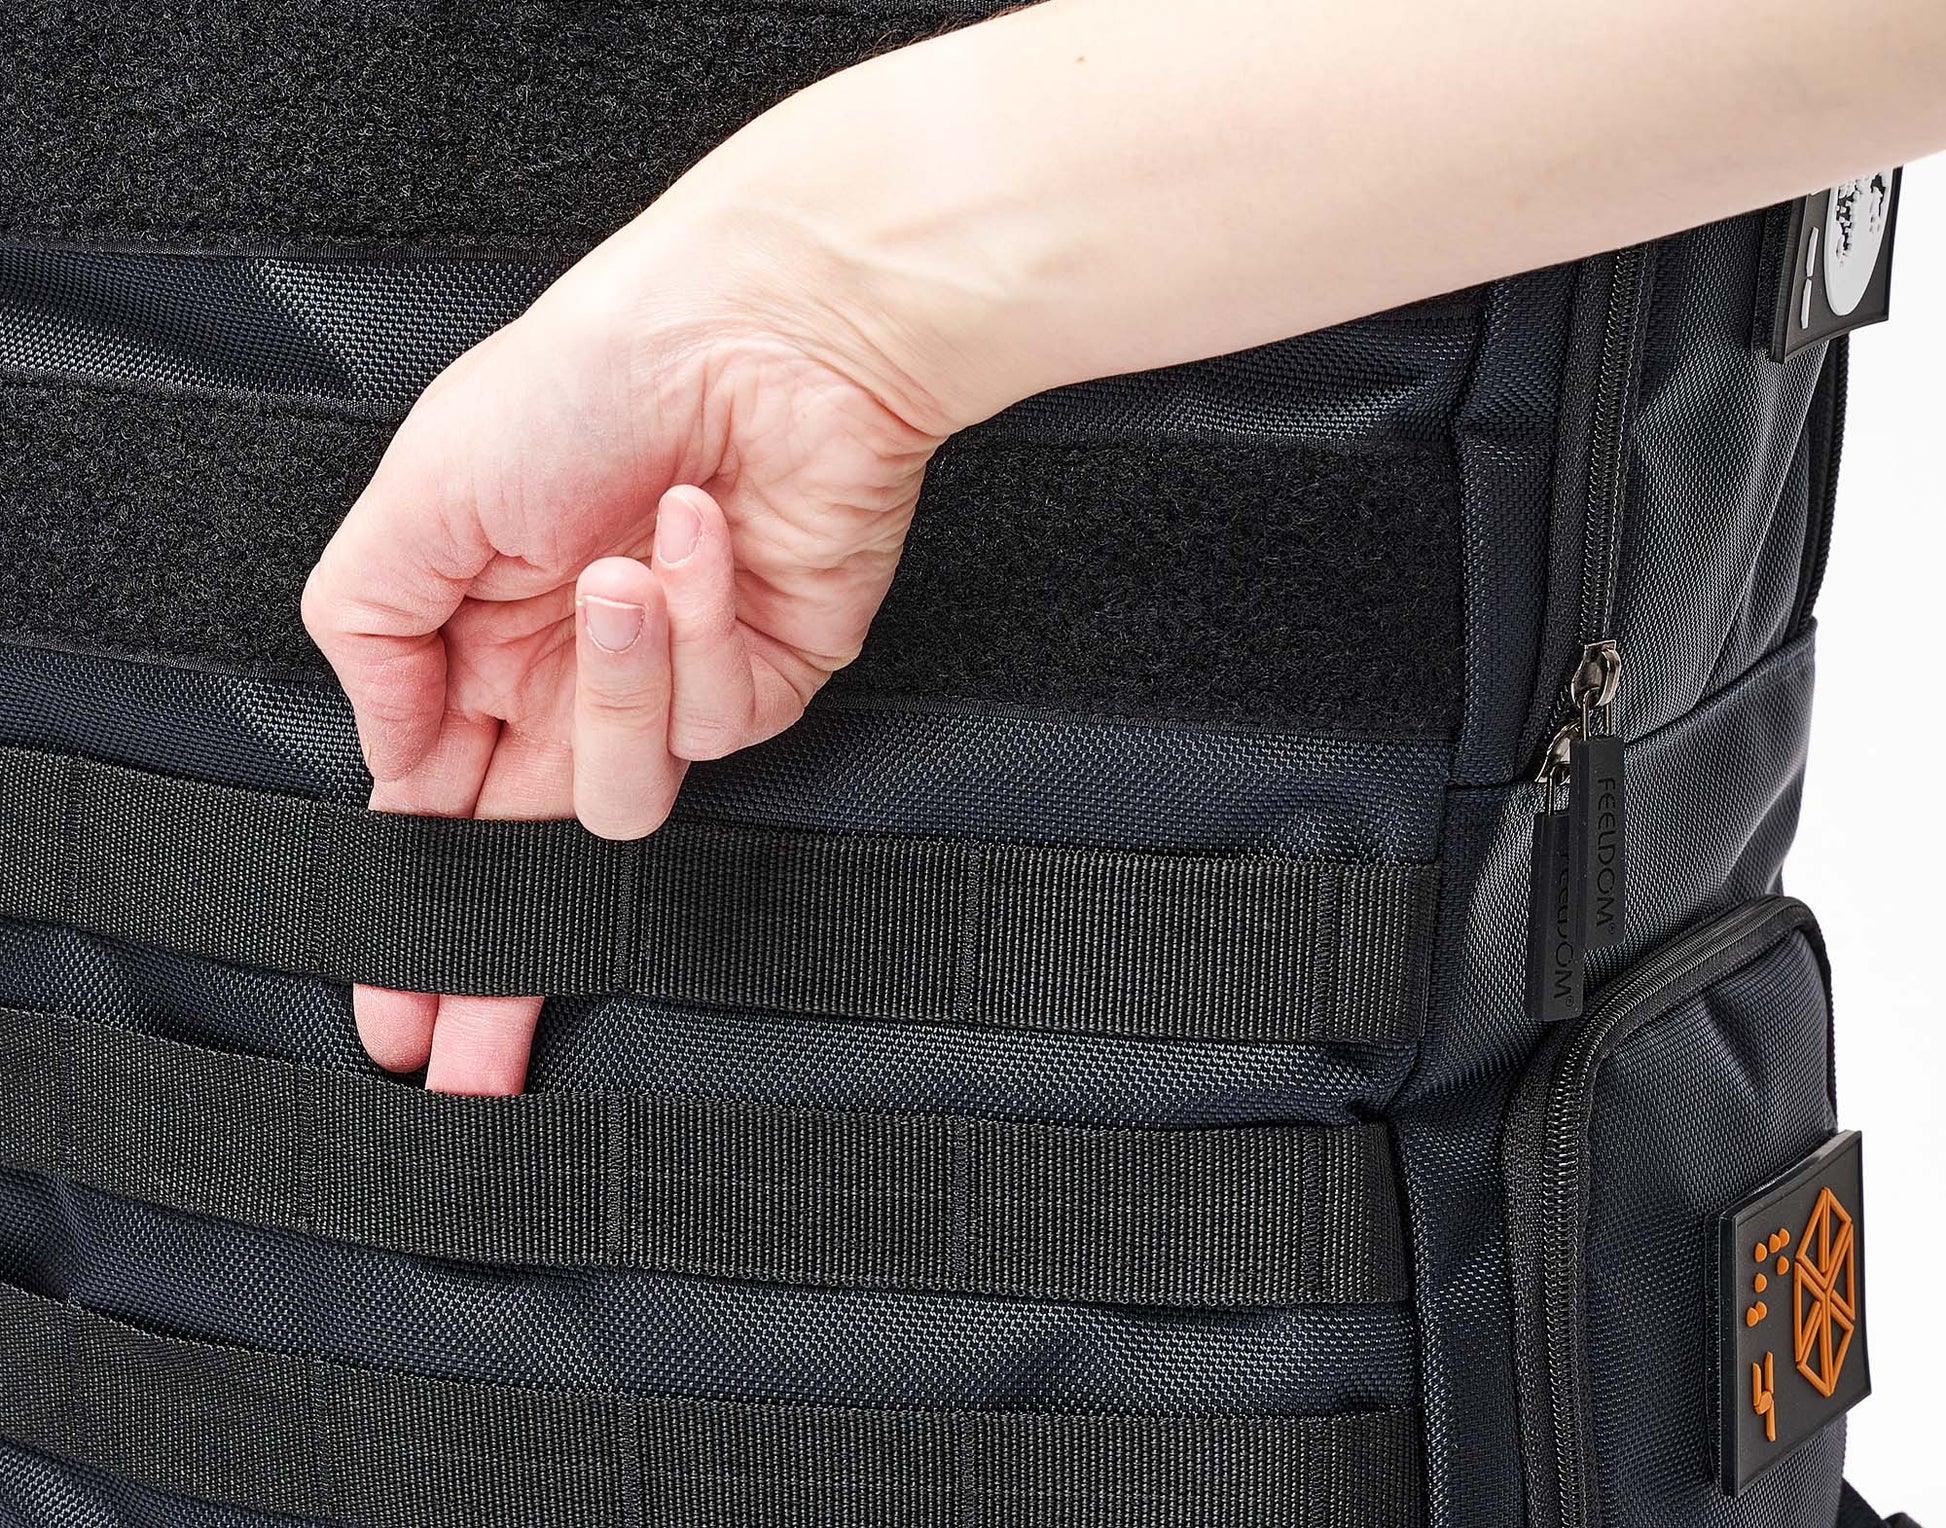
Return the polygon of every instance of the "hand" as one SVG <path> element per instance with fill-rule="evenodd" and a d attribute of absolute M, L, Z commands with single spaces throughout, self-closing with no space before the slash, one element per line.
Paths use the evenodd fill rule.
<path fill-rule="evenodd" d="M 686 764 L 773 735 L 857 648 L 893 571 L 927 456 L 951 430 L 1058 384 L 1216 355 L 1763 205 L 1946 145 L 1946 21 L 1936 0 L 1872 0 L 1862 20 L 1834 35 L 1821 5 L 1547 7 L 1497 0 L 1491 17 L 1398 1 L 1322 10 L 1265 0 L 1049 0 L 885 54 L 814 85 L 761 115 L 427 392 L 321 562 L 306 596 L 306 621 L 352 697 L 381 808 L 495 816 L 577 814 L 597 833 L 643 834 L 661 820 Z M 384 1065 L 428 1068 L 434 1088 L 504 1092 L 520 1085 L 537 1004 L 361 991 L 360 1034 Z M 1820 80 L 1805 100 L 1777 92 L 1778 77 Z M 1646 98 L 1662 131 L 1638 144 Z"/>
<path fill-rule="evenodd" d="M 304 621 L 352 700 L 379 810 L 499 818 L 576 817 L 607 838 L 639 838 L 664 821 L 689 762 L 722 756 L 787 728 L 827 677 L 856 654 L 893 574 L 927 462 L 945 429 L 854 323 L 805 293 L 807 271 L 771 274 L 747 247 L 650 214 L 611 240 L 549 290 L 526 315 L 454 363 L 423 394 L 315 569 L 304 596 Z M 361 987 L 353 995 L 359 1035 L 376 1062 L 395 1071 L 426 1067 L 429 1088 L 463 1094 L 519 1091 L 541 999 L 434 995 Z"/>

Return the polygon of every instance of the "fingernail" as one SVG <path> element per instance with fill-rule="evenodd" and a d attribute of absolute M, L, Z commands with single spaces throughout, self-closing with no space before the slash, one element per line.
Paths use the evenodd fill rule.
<path fill-rule="evenodd" d="M 619 653 L 630 649 L 641 636 L 645 615 L 644 606 L 605 599 L 597 596 L 584 596 L 581 601 L 589 636 L 596 646 L 608 652 Z"/>
<path fill-rule="evenodd" d="M 671 495 L 664 498 L 659 506 L 655 531 L 655 553 L 660 562 L 672 565 L 685 561 L 695 550 L 699 542 L 702 526 L 701 518 L 693 504 L 680 495 Z"/>

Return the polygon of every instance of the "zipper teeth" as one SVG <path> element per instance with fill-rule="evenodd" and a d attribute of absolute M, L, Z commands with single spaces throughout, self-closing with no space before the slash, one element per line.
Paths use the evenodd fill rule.
<path fill-rule="evenodd" d="M 1604 331 L 1600 379 L 1590 448 L 1589 527 L 1584 558 L 1581 641 L 1585 644 L 1606 637 L 1612 618 L 1619 559 L 1619 523 L 1623 512 L 1627 478 L 1625 424 L 1641 327 L 1641 297 L 1648 257 L 1647 246 L 1635 246 L 1615 253 Z"/>
<path fill-rule="evenodd" d="M 1712 928 L 1700 948 L 1683 940 L 1620 980 L 1592 1008 L 1549 1077 L 1541 1146 L 1545 1154 L 1542 1247 L 1564 1245 L 1564 1234 L 1574 1234 L 1578 1222 L 1581 1168 L 1580 1109 L 1617 1022 L 1677 977 L 1706 962 L 1779 913 L 1780 902 L 1771 899 L 1745 907 Z M 1550 1256 L 1544 1274 L 1548 1330 L 1546 1348 L 1555 1427 L 1555 1456 L 1560 1528 L 1592 1528 L 1589 1503 L 1582 1499 L 1586 1470 L 1582 1454 L 1582 1420 L 1571 1398 L 1575 1395 L 1573 1332 L 1575 1267 Z"/>
<path fill-rule="evenodd" d="M 1634 246 L 1613 255 L 1590 440 L 1578 640 L 1581 649 L 1609 637 L 1618 578 L 1620 533 L 1628 476 L 1626 423 L 1634 383 L 1649 253 L 1647 246 Z M 1552 1256 L 1544 1258 L 1542 1272 L 1547 1380 L 1553 1421 L 1558 1520 L 1562 1528 L 1581 1528 L 1591 1514 L 1582 1489 L 1585 1474 L 1580 1445 L 1580 1419 L 1573 1407 L 1572 1265 L 1564 1270 Z M 1585 1055 L 1584 1036 L 1607 1034 L 1618 1001 L 1655 977 L 1668 956 L 1629 978 L 1585 1020 L 1549 1080 L 1542 1135 L 1543 1169 L 1540 1246 L 1551 1249 L 1559 1240 L 1559 1225 L 1577 1218 L 1581 1151 L 1568 1153 L 1551 1144 L 1561 1139 L 1565 1072 L 1574 1068 L 1576 1092 L 1584 1089 L 1600 1047 Z"/>

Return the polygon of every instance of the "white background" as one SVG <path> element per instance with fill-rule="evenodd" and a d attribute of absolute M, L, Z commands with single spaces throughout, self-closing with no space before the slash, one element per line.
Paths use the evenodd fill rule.
<path fill-rule="evenodd" d="M 1802 828 L 1785 880 L 1820 916 L 1834 965 L 1840 1119 L 1865 1133 L 1868 1303 L 1874 1395 L 1853 1412 L 1848 1475 L 1880 1512 L 1908 1511 L 1927 1528 L 1946 1528 L 1946 1137 L 1940 1103 L 1946 1091 L 1946 155 L 1907 169 L 1897 240 L 1892 323 L 1854 336 L 1850 410 L 1832 558 L 1820 606 L 1817 700 Z"/>

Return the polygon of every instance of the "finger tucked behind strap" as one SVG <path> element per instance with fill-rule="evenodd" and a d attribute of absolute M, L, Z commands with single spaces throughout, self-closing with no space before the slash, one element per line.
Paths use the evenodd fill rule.
<path fill-rule="evenodd" d="M 426 1084 L 431 1091 L 469 1095 L 503 1095 L 521 1092 L 542 1001 L 539 996 L 491 997 L 451 994 L 440 997 L 427 1067 Z M 563 745 L 503 725 L 473 810 L 476 818 L 539 819 L 559 817 L 568 806 L 561 785 L 569 769 Z"/>
<path fill-rule="evenodd" d="M 473 814 L 500 733 L 499 723 L 490 718 L 470 721 L 448 714 L 433 750 L 410 773 L 395 780 L 376 782 L 370 801 L 375 810 L 436 816 L 465 817 Z M 358 985 L 353 992 L 353 1013 L 362 1044 L 378 1064 L 396 1072 L 413 1072 L 428 1064 L 440 999 L 436 994 Z"/>

